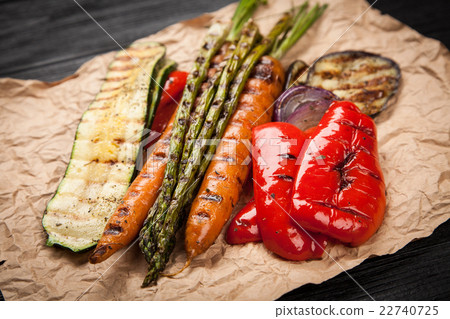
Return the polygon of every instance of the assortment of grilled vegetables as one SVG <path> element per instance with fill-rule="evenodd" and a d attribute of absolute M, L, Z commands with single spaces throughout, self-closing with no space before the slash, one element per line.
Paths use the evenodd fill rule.
<path fill-rule="evenodd" d="M 241 0 L 230 23 L 216 23 L 210 27 L 188 76 L 176 110 L 140 172 L 134 170 L 144 129 L 151 127 L 161 98 L 167 76 L 177 67 L 175 62 L 165 58 L 165 46 L 154 42 L 137 42 L 117 54 L 110 66 L 103 86 L 83 116 L 78 127 L 71 157 L 67 170 L 54 196 L 48 204 L 42 223 L 48 235 L 47 244 L 63 246 L 77 252 L 98 245 L 89 258 L 91 263 L 98 263 L 106 259 L 119 249 L 128 245 L 139 235 L 139 245 L 149 266 L 143 286 L 156 282 L 167 263 L 174 246 L 176 232 L 185 224 L 185 242 L 188 266 L 193 258 L 207 249 L 214 243 L 238 201 L 249 172 L 248 159 L 251 155 L 246 144 L 251 137 L 254 127 L 274 120 L 292 123 L 302 130 L 307 130 L 317 125 L 332 102 L 342 99 L 353 101 L 365 114 L 372 115 L 381 111 L 398 89 L 400 77 L 399 66 L 391 60 L 371 53 L 355 51 L 333 53 L 320 58 L 310 67 L 300 60 L 293 62 L 286 75 L 279 60 L 323 13 L 327 6 L 316 5 L 310 9 L 307 2 L 282 15 L 267 36 L 261 36 L 257 24 L 248 20 L 256 8 L 265 0 Z"/>

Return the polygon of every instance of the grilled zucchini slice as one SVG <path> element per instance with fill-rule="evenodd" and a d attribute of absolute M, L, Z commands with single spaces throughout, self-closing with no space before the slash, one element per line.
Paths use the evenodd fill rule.
<path fill-rule="evenodd" d="M 151 102 L 152 92 L 150 92 L 152 78 L 157 67 L 165 55 L 165 47 L 155 42 L 137 42 L 124 51 L 118 52 L 110 66 L 100 91 L 83 115 L 77 130 L 70 160 L 64 176 L 54 196 L 49 202 L 43 217 L 42 224 L 48 235 L 47 246 L 56 244 L 78 252 L 94 246 L 101 236 L 108 219 L 115 210 L 126 191 L 133 175 L 137 153 L 147 120 L 148 106 Z"/>
<path fill-rule="evenodd" d="M 345 51 L 343 52 L 337 52 L 326 55 L 317 60 L 308 72 L 307 85 L 322 88 L 331 91 L 341 99 L 350 101 L 354 103 L 360 108 L 362 112 L 369 115 L 373 115 L 385 109 L 389 100 L 398 90 L 401 74 L 399 66 L 392 60 L 375 54 L 361 51 Z"/>

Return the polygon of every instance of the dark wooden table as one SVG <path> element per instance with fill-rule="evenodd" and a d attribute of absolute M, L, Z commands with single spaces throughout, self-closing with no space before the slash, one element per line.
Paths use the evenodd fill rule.
<path fill-rule="evenodd" d="M 73 0 L 43 0 L 39 1 L 17 0 L 0 0 L 0 77 L 30 78 L 51 81 L 58 80 L 73 73 L 80 65 L 98 54 L 117 49 L 117 45 L 79 8 Z M 430 237 L 413 242 L 393 255 L 377 257 L 366 261 L 349 272 L 376 300 L 450 300 L 450 220 L 438 227 Z M 234 1 L 232 0 L 192 0 L 188 1 L 174 0 L 112 0 L 78 1 L 123 47 L 129 44 L 135 39 L 149 35 L 171 24 L 197 16 L 202 13 L 216 10 Z M 419 31 L 426 36 L 438 39 L 450 48 L 450 0 L 379 0 L 373 5 L 384 13 L 389 14 Z M 284 295 L 279 300 L 369 300 L 369 298 L 346 274 L 343 273 L 319 285 L 306 285 Z M 368 0 L 372 4 L 376 0 Z"/>

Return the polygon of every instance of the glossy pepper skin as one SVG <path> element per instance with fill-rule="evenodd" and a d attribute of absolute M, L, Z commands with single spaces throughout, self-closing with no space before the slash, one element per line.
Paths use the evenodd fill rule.
<path fill-rule="evenodd" d="M 320 258 L 327 243 L 326 237 L 322 235 L 304 233 L 289 216 L 294 177 L 298 169 L 297 159 L 307 136 L 294 125 L 287 123 L 275 122 L 262 125 L 252 130 L 253 175 L 257 222 L 260 233 L 266 248 L 285 259 L 294 260 L 304 260 Z"/>
<path fill-rule="evenodd" d="M 179 97 L 185 86 L 188 74 L 188 72 L 180 71 L 172 71 L 169 75 L 165 83 L 164 87 L 159 104 L 159 106 L 165 106 L 173 102 L 174 98 L 176 101 Z"/>
<path fill-rule="evenodd" d="M 244 244 L 250 242 L 258 242 L 262 241 L 260 233 L 258 227 L 256 217 L 257 212 L 255 202 L 253 197 L 235 216 L 230 223 L 227 231 L 226 238 L 227 243 L 231 245 L 238 244 Z M 309 138 L 312 133 L 313 134 L 316 127 L 313 127 L 303 132 Z"/>
<path fill-rule="evenodd" d="M 164 85 L 163 91 L 156 112 L 151 129 L 155 131 L 160 133 L 164 131 L 170 118 L 174 112 L 177 107 L 178 101 L 185 86 L 188 73 L 183 71 L 172 71 L 169 75 Z"/>
<path fill-rule="evenodd" d="M 382 222 L 386 204 L 384 179 L 379 165 L 375 125 L 372 119 L 359 111 L 358 107 L 349 102 L 334 102 L 326 112 L 313 134 L 308 146 L 301 154 L 301 165 L 296 177 L 293 195 L 291 216 L 301 225 L 308 230 L 321 233 L 353 246 L 360 245 L 369 239 L 376 231 Z"/>
<path fill-rule="evenodd" d="M 241 209 L 231 221 L 226 234 L 226 239 L 227 243 L 231 245 L 238 244 L 244 244 L 250 242 L 258 242 L 262 241 L 260 233 L 258 227 L 256 217 L 257 212 L 256 209 L 256 205 L 254 199 L 252 199 Z"/>

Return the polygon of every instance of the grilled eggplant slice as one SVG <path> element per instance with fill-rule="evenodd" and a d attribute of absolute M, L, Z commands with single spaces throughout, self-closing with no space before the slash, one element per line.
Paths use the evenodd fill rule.
<path fill-rule="evenodd" d="M 306 83 L 308 71 L 308 66 L 304 61 L 300 60 L 295 60 L 289 67 L 287 73 L 287 75 L 284 89 L 285 91 L 294 86 L 302 85 Z"/>
<path fill-rule="evenodd" d="M 128 187 L 134 171 L 136 157 L 147 120 L 148 107 L 152 95 L 149 91 L 156 66 L 159 64 L 165 53 L 165 47 L 156 42 L 137 42 L 124 51 L 118 52 L 111 64 L 101 89 L 82 117 L 77 130 L 70 161 L 64 176 L 54 196 L 48 204 L 42 223 L 48 235 L 47 245 L 51 246 L 55 244 L 68 248 L 76 252 L 94 246 L 100 237 L 110 216 L 115 210 Z"/>
<path fill-rule="evenodd" d="M 392 60 L 375 54 L 361 51 L 346 51 L 328 54 L 322 57 L 315 62 L 308 73 L 307 85 L 322 88 L 331 91 L 341 99 L 350 101 L 354 103 L 366 114 L 373 115 L 385 109 L 389 100 L 398 90 L 401 74 L 399 66 Z"/>

